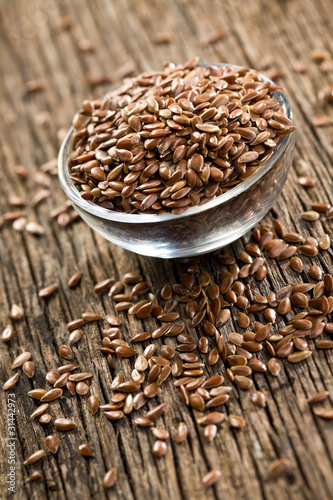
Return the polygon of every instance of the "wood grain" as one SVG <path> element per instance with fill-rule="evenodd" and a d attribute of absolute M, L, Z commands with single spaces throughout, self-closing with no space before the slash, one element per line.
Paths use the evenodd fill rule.
<path fill-rule="evenodd" d="M 53 425 L 42 426 L 28 417 L 38 405 L 25 394 L 34 387 L 46 387 L 45 372 L 60 365 L 58 349 L 68 338 L 66 323 L 89 310 L 105 315 L 114 311 L 110 298 L 93 293 L 93 284 L 107 277 L 120 278 L 126 271 L 139 271 L 151 284 L 156 293 L 165 282 L 176 283 L 186 266 L 182 262 L 140 257 L 116 247 L 102 239 L 81 222 L 60 228 L 49 212 L 66 201 L 56 177 L 51 179 L 51 196 L 34 209 L 29 201 L 38 190 L 34 178 L 41 165 L 56 156 L 59 146 L 58 130 L 68 127 L 82 100 L 100 96 L 109 86 L 90 87 L 86 77 L 87 73 L 108 74 L 117 82 L 117 71 L 126 63 L 140 71 L 160 67 L 165 59 L 180 63 L 196 55 L 208 62 L 226 62 L 250 66 L 263 71 L 274 67 L 286 72 L 280 80 L 290 100 L 298 128 L 293 168 L 281 195 L 265 220 L 281 218 L 288 229 L 316 236 L 332 232 L 332 224 L 324 215 L 315 224 L 302 221 L 298 214 L 315 201 L 332 201 L 332 127 L 314 128 L 311 123 L 312 114 L 332 113 L 332 107 L 322 108 L 317 97 L 318 91 L 332 80 L 332 73 L 324 74 L 309 56 L 312 49 L 326 49 L 333 55 L 333 9 L 331 0 L 248 1 L 234 0 L 147 0 L 100 1 L 59 0 L 26 2 L 15 0 L 2 6 L 0 37 L 1 82 L 0 215 L 13 209 L 7 203 L 8 194 L 26 197 L 27 205 L 23 211 L 29 221 L 40 222 L 46 233 L 40 237 L 14 231 L 7 221 L 0 230 L 0 322 L 2 328 L 9 323 L 9 311 L 13 302 L 23 306 L 25 313 L 22 320 L 14 322 L 15 337 L 1 347 L 0 378 L 2 382 L 14 374 L 9 365 L 20 352 L 30 350 L 37 369 L 31 381 L 23 373 L 13 391 L 16 399 L 16 494 L 8 497 L 6 481 L 8 469 L 6 393 L 0 392 L 1 476 L 2 498 L 43 499 L 212 499 L 329 500 L 333 494 L 333 453 L 332 424 L 315 417 L 306 402 L 307 397 L 319 390 L 332 390 L 333 355 L 331 351 L 316 351 L 311 359 L 294 366 L 285 361 L 279 378 L 258 374 L 253 375 L 255 389 L 265 392 L 268 407 L 260 409 L 252 405 L 249 393 L 234 389 L 226 411 L 244 416 L 247 426 L 241 431 L 232 431 L 224 422 L 213 444 L 207 444 L 192 412 L 186 408 L 171 380 L 165 383 L 155 401 L 145 405 L 150 408 L 160 402 L 169 402 L 168 410 L 158 422 L 174 435 L 178 422 L 185 421 L 189 428 L 189 439 L 181 445 L 170 439 L 169 453 L 162 459 L 155 459 L 150 452 L 154 440 L 151 432 L 136 427 L 128 417 L 113 425 L 99 413 L 93 417 L 87 408 L 87 397 L 65 396 L 50 405 L 51 417 L 68 416 L 78 424 L 77 430 L 58 434 L 60 441 L 60 450 L 54 457 L 50 453 L 34 466 L 25 467 L 22 462 L 34 451 L 44 447 L 45 436 L 55 431 Z M 110 385 L 116 370 L 130 378 L 133 361 L 117 361 L 113 371 L 99 352 L 102 322 L 84 326 L 84 335 L 73 351 L 75 360 L 83 370 L 94 373 L 90 393 L 96 394 L 103 403 L 110 400 Z M 263 294 L 300 279 L 285 262 L 270 262 L 267 281 L 260 283 L 250 278 L 251 287 Z M 292 476 L 267 480 L 267 469 L 277 458 L 288 458 L 294 465 Z M 122 332 L 125 339 L 140 329 L 151 330 L 159 323 L 154 320 L 134 321 L 121 314 L 123 321 Z M 332 252 L 331 248 L 314 259 L 303 258 L 306 264 L 315 263 L 332 274 Z M 200 479 L 211 469 L 221 469 L 222 477 L 216 485 L 204 491 Z M 101 486 L 103 475 L 113 466 L 118 466 L 118 479 L 115 487 L 107 491 Z M 217 277 L 221 267 L 214 255 L 201 257 L 201 266 Z M 35 94 L 26 94 L 25 82 L 35 79 L 45 79 L 48 88 Z M 38 299 L 38 290 L 56 281 L 60 282 L 59 292 L 47 300 Z M 297 182 L 298 175 L 310 175 L 318 178 L 316 187 L 305 191 Z M 66 284 L 69 277 L 78 268 L 84 273 L 81 285 L 71 291 Z M 97 47 L 96 53 L 84 53 L 78 48 L 81 38 L 90 38 Z M 94 459 L 86 459 L 77 452 L 78 445 L 88 441 L 95 453 Z M 19 180 L 12 169 L 18 164 L 25 164 L 30 172 L 27 181 Z M 227 30 L 224 38 L 208 46 L 203 41 L 220 28 Z M 226 250 L 236 255 L 250 239 L 249 234 Z M 296 59 L 306 60 L 309 69 L 302 75 L 293 70 Z M 235 308 L 230 322 L 220 330 L 225 334 L 237 329 Z M 155 36 L 162 32 L 171 35 L 171 44 L 155 44 Z M 39 470 L 43 477 L 30 485 L 26 480 L 33 470 Z M 60 20 L 70 15 L 74 23 L 70 29 L 60 29 Z M 50 121 L 41 126 L 36 118 L 40 112 L 48 112 Z M 224 371 L 221 360 L 209 373 Z M 164 339 L 168 345 L 175 345 L 174 339 Z M 202 333 L 188 328 L 194 337 Z M 145 407 L 137 413 L 145 415 Z"/>

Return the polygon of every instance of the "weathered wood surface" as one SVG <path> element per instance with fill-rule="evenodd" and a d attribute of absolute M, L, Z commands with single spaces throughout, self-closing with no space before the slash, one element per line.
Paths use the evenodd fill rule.
<path fill-rule="evenodd" d="M 332 224 L 324 217 L 312 224 L 300 220 L 299 213 L 313 201 L 332 201 L 332 127 L 313 129 L 310 115 L 323 113 L 316 94 L 324 84 L 332 83 L 332 73 L 323 74 L 309 57 L 311 49 L 324 48 L 333 53 L 333 6 L 330 0 L 251 1 L 156 0 L 92 1 L 67 0 L 33 1 L 14 0 L 2 4 L 0 36 L 1 84 L 0 214 L 10 210 L 6 196 L 14 193 L 27 199 L 29 204 L 23 210 L 29 220 L 38 221 L 46 230 L 42 237 L 14 231 L 7 222 L 0 232 L 0 327 L 9 323 L 9 310 L 12 303 L 22 304 L 25 312 L 23 320 L 14 322 L 15 336 L 9 343 L 1 345 L 0 383 L 12 376 L 11 362 L 22 350 L 30 350 L 37 368 L 35 377 L 30 381 L 23 373 L 13 391 L 16 398 L 16 492 L 11 498 L 30 499 L 157 499 L 161 498 L 214 499 L 326 500 L 333 496 L 333 454 L 332 423 L 315 417 L 306 402 L 308 396 L 319 390 L 332 390 L 333 355 L 331 351 L 316 351 L 311 359 L 295 366 L 286 362 L 279 378 L 258 374 L 253 376 L 255 386 L 267 395 L 267 408 L 260 409 L 251 404 L 249 392 L 234 390 L 226 411 L 243 415 L 248 425 L 240 432 L 231 431 L 225 422 L 212 445 L 206 443 L 191 411 L 187 409 L 170 379 L 162 388 L 157 402 L 168 401 L 169 407 L 160 422 L 173 434 L 178 422 L 184 420 L 189 427 L 189 439 L 179 446 L 171 440 L 167 456 L 158 460 L 151 456 L 152 436 L 149 430 L 136 428 L 128 417 L 113 425 L 99 413 L 92 417 L 86 406 L 86 397 L 71 397 L 67 394 L 49 406 L 52 417 L 69 415 L 79 426 L 74 432 L 58 433 L 61 445 L 57 456 L 49 454 L 34 466 L 24 467 L 23 462 L 35 449 L 44 448 L 44 437 L 54 431 L 53 425 L 43 426 L 28 418 L 37 404 L 25 394 L 34 387 L 45 387 L 44 373 L 62 363 L 57 354 L 59 346 L 67 341 L 66 323 L 88 309 L 104 314 L 114 310 L 110 299 L 92 293 L 93 284 L 109 276 L 120 277 L 125 271 L 139 271 L 151 282 L 153 291 L 158 291 L 165 282 L 176 283 L 185 266 L 180 262 L 140 257 L 116 247 L 97 236 L 82 222 L 61 229 L 50 216 L 50 211 L 66 201 L 57 180 L 52 178 L 50 198 L 34 209 L 29 202 L 38 189 L 33 177 L 42 163 L 56 156 L 59 145 L 56 131 L 67 126 L 83 98 L 100 96 L 108 86 L 89 87 L 86 78 L 87 71 L 114 75 L 124 63 L 133 63 L 137 69 L 159 68 L 165 59 L 179 63 L 199 54 L 202 61 L 224 61 L 264 69 L 273 66 L 287 72 L 281 81 L 292 104 L 298 131 L 293 167 L 282 194 L 266 220 L 279 216 L 290 230 L 296 229 L 307 235 L 332 234 Z M 100 344 L 100 324 L 94 323 L 84 327 L 84 336 L 73 350 L 75 359 L 85 371 L 93 372 L 91 393 L 97 394 L 102 402 L 109 402 L 113 372 L 97 349 Z M 270 262 L 268 279 L 259 284 L 251 280 L 254 287 L 264 293 L 287 282 L 300 280 L 285 262 Z M 1 498 L 7 498 L 6 476 L 8 472 L 7 425 L 7 394 L 1 391 Z M 289 458 L 294 465 L 293 475 L 267 481 L 267 467 L 277 458 Z M 223 475 L 217 485 L 204 492 L 200 479 L 211 469 L 220 469 Z M 156 321 L 129 322 L 122 313 L 124 339 L 135 329 L 153 329 Z M 118 466 L 118 479 L 114 489 L 105 491 L 101 485 L 103 475 L 112 466 Z M 25 82 L 37 78 L 47 80 L 47 90 L 31 95 L 25 94 Z M 38 298 L 38 289 L 59 280 L 60 291 L 46 302 Z M 296 177 L 304 174 L 318 176 L 316 188 L 306 191 L 297 184 Z M 332 249 L 310 261 L 332 272 Z M 83 282 L 74 290 L 67 289 L 67 279 L 76 268 L 83 271 Z M 220 266 L 214 256 L 203 256 L 201 266 L 217 276 Z M 220 28 L 227 29 L 227 35 L 215 44 L 204 46 L 203 39 Z M 94 459 L 83 459 L 76 449 L 83 442 L 89 442 L 96 453 Z M 97 45 L 96 53 L 81 53 L 77 44 L 86 36 Z M 12 169 L 17 163 L 27 165 L 30 175 L 26 181 L 18 180 Z M 292 69 L 295 58 L 308 62 L 308 71 L 301 75 Z M 171 44 L 157 45 L 153 40 L 160 32 L 172 34 Z M 68 14 L 73 18 L 73 26 L 68 30 L 59 29 L 59 20 Z M 129 378 L 132 362 L 124 359 L 115 366 Z M 36 120 L 36 113 L 48 111 L 52 120 L 42 127 Z M 27 479 L 32 470 L 40 470 L 43 478 L 29 485 Z M 231 252 L 237 253 L 248 240 L 248 236 L 232 245 Z M 234 311 L 231 322 L 222 331 L 237 330 Z M 220 363 L 208 371 L 214 373 L 223 369 Z M 174 346 L 173 338 L 165 341 Z"/>

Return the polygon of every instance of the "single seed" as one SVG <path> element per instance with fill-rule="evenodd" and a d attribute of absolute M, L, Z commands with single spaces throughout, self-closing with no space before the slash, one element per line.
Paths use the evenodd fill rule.
<path fill-rule="evenodd" d="M 75 329 L 77 330 L 72 331 L 70 335 L 69 334 L 68 345 L 70 347 L 75 344 L 75 343 L 79 341 L 83 334 L 83 331 L 79 329 Z"/>
<path fill-rule="evenodd" d="M 58 431 L 65 431 L 70 430 L 76 427 L 78 425 L 71 420 L 66 418 L 58 418 L 54 421 L 54 425 Z"/>
<path fill-rule="evenodd" d="M 85 322 L 82 318 L 78 318 L 80 319 L 73 320 L 68 323 L 67 322 L 67 327 L 69 330 L 73 330 L 81 328 L 85 323 Z"/>
<path fill-rule="evenodd" d="M 320 340 L 316 341 L 316 347 L 320 349 L 329 349 L 333 348 L 333 340 L 325 339 Z"/>
<path fill-rule="evenodd" d="M 34 471 L 29 477 L 27 480 L 28 483 L 29 481 L 29 483 L 34 481 L 40 478 L 41 476 L 40 472 L 36 471 Z"/>
<path fill-rule="evenodd" d="M 80 396 L 85 395 L 89 392 L 89 387 L 86 383 L 82 382 L 78 382 L 76 386 L 76 391 Z"/>
<path fill-rule="evenodd" d="M 7 380 L 3 385 L 3 390 L 5 391 L 11 389 L 17 382 L 19 378 L 20 374 L 18 373 L 16 373 L 16 374 Z"/>
<path fill-rule="evenodd" d="M 1 340 L 4 342 L 8 342 L 12 338 L 14 334 L 14 330 L 13 326 L 9 324 L 4 329 L 1 334 Z"/>
<path fill-rule="evenodd" d="M 213 412 L 208 414 L 203 417 L 200 417 L 197 421 L 199 425 L 204 426 L 208 425 L 215 424 L 215 425 L 220 423 L 225 419 L 225 415 L 223 413 L 217 412 Z"/>
<path fill-rule="evenodd" d="M 30 465 L 36 462 L 42 458 L 45 454 L 44 450 L 38 450 L 31 455 L 24 461 L 24 465 Z"/>
<path fill-rule="evenodd" d="M 99 294 L 104 293 L 109 290 L 111 286 L 115 281 L 115 279 L 114 278 L 110 278 L 99 282 L 94 286 L 94 292 Z"/>
<path fill-rule="evenodd" d="M 221 472 L 218 470 L 213 470 L 208 473 L 202 478 L 202 484 L 204 487 L 208 487 L 214 484 L 219 480 L 221 476 Z"/>
<path fill-rule="evenodd" d="M 59 448 L 59 440 L 56 435 L 55 437 L 53 434 L 48 435 L 50 436 L 46 436 L 45 441 L 45 446 L 51 453 L 56 454 Z"/>
<path fill-rule="evenodd" d="M 304 211 L 306 212 L 302 212 L 301 215 L 302 219 L 312 222 L 318 220 L 319 218 L 319 213 L 315 211 Z"/>
<path fill-rule="evenodd" d="M 302 245 L 298 247 L 298 249 L 299 253 L 303 254 L 309 257 L 313 257 L 317 255 L 318 253 L 318 248 L 314 246 L 310 245 Z"/>
<path fill-rule="evenodd" d="M 315 415 L 319 417 L 324 419 L 331 420 L 333 419 L 333 408 L 314 408 L 313 411 Z"/>
<path fill-rule="evenodd" d="M 180 422 L 177 428 L 176 434 L 175 438 L 178 443 L 180 443 L 186 440 L 188 432 L 188 430 L 187 426 L 184 422 Z"/>
<path fill-rule="evenodd" d="M 53 294 L 59 288 L 59 284 L 58 283 L 54 283 L 44 288 L 39 291 L 38 296 L 41 298 L 47 298 Z"/>
<path fill-rule="evenodd" d="M 72 364 L 69 364 L 63 365 L 57 368 L 57 373 L 61 375 L 62 374 L 68 372 L 70 372 L 80 367 L 79 366 L 79 365 L 70 363 Z"/>
<path fill-rule="evenodd" d="M 153 419 L 153 420 L 161 416 L 167 406 L 166 402 L 155 407 L 147 412 L 147 418 L 149 419 Z"/>
<path fill-rule="evenodd" d="M 143 280 L 142 276 L 136 273 L 132 272 L 128 272 L 122 277 L 122 281 L 129 284 L 135 284 L 139 282 L 143 281 Z"/>
<path fill-rule="evenodd" d="M 304 308 L 308 307 L 308 300 L 306 296 L 302 293 L 298 292 L 299 293 L 294 293 L 291 298 L 291 302 L 296 306 L 300 308 Z"/>
<path fill-rule="evenodd" d="M 85 443 L 78 446 L 78 450 L 82 456 L 83 455 L 85 457 L 93 457 L 94 455 L 93 451 L 89 444 L 88 444 Z"/>
<path fill-rule="evenodd" d="M 311 204 L 311 209 L 317 212 L 322 213 L 327 212 L 331 207 L 332 206 L 328 203 L 318 202 Z"/>
<path fill-rule="evenodd" d="M 108 471 L 105 475 L 103 479 L 103 487 L 107 489 L 113 487 L 116 481 L 117 477 L 117 469 L 118 468 L 114 467 Z"/>
<path fill-rule="evenodd" d="M 91 312 L 85 312 L 83 313 L 82 314 L 82 319 L 87 322 L 91 322 L 96 321 L 102 319 L 103 319 L 102 316 L 97 313 Z"/>
<path fill-rule="evenodd" d="M 264 393 L 260 391 L 255 391 L 251 396 L 251 401 L 257 406 L 261 407 L 265 407 L 266 405 L 266 399 Z"/>
<path fill-rule="evenodd" d="M 234 378 L 234 380 L 236 384 L 240 389 L 245 390 L 249 390 L 253 385 L 253 384 L 252 380 L 244 376 L 240 375 L 236 375 Z"/>
<path fill-rule="evenodd" d="M 49 424 L 52 418 L 50 414 L 44 413 L 44 414 L 40 416 L 39 420 L 39 424 L 40 423 L 43 425 Z"/>
<path fill-rule="evenodd" d="M 57 399 L 62 395 L 63 391 L 61 388 L 54 388 L 56 389 L 52 389 L 44 394 L 40 399 L 41 402 L 49 402 Z"/>
<path fill-rule="evenodd" d="M 9 315 L 11 319 L 16 320 L 22 319 L 24 312 L 22 307 L 17 305 L 18 304 L 13 304 L 11 307 Z"/>
<path fill-rule="evenodd" d="M 61 345 L 63 346 L 60 346 L 59 351 L 58 350 L 59 356 L 60 356 L 66 359 L 71 359 L 72 357 L 72 352 L 69 346 L 65 345 Z"/>
<path fill-rule="evenodd" d="M 290 354 L 287 359 L 288 359 L 289 362 L 293 363 L 297 363 L 302 361 L 312 355 L 312 352 L 308 350 L 305 350 L 301 351 L 297 351 Z M 333 343 L 332 341 L 332 345 L 333 347 Z"/>
<path fill-rule="evenodd" d="M 82 278 L 83 273 L 81 271 L 77 271 L 70 277 L 67 283 L 67 285 L 69 288 L 73 288 L 77 286 L 80 282 Z"/>
<path fill-rule="evenodd" d="M 34 389 L 30 391 L 27 394 L 34 399 L 38 399 L 39 400 L 48 392 L 44 389 Z"/>
<path fill-rule="evenodd" d="M 329 392 L 327 391 L 319 391 L 311 396 L 311 397 L 307 399 L 307 402 L 310 404 L 314 404 L 320 402 L 322 402 L 328 398 L 329 394 Z"/>
<path fill-rule="evenodd" d="M 267 472 L 269 477 L 271 477 L 276 478 L 290 473 L 291 469 L 292 469 L 292 465 L 290 461 L 286 459 L 279 459 L 272 463 L 269 467 Z"/>
<path fill-rule="evenodd" d="M 38 417 L 43 413 L 44 413 L 49 406 L 49 405 L 50 404 L 46 403 L 42 405 L 41 405 L 31 414 L 30 418 L 34 418 Z"/>
<path fill-rule="evenodd" d="M 29 360 L 31 356 L 31 353 L 27 351 L 20 354 L 20 355 L 16 357 L 11 365 L 11 369 L 15 369 L 18 367 L 22 366 L 25 362 Z"/>
<path fill-rule="evenodd" d="M 246 424 L 245 420 L 242 417 L 235 415 L 230 414 L 228 417 L 229 424 L 232 428 L 239 429 L 243 428 Z"/>
<path fill-rule="evenodd" d="M 152 453 L 155 457 L 160 458 L 166 454 L 168 449 L 166 444 L 165 442 L 161 440 L 157 440 L 153 445 L 152 449 Z"/>
<path fill-rule="evenodd" d="M 167 430 L 160 428 L 153 427 L 152 430 L 153 435 L 158 439 L 161 440 L 165 440 L 169 438 L 169 433 Z"/>
<path fill-rule="evenodd" d="M 323 234 L 325 235 L 321 236 L 318 242 L 318 245 L 321 250 L 327 250 L 331 245 L 331 240 L 329 235 L 327 234 Z"/>
<path fill-rule="evenodd" d="M 272 357 L 268 362 L 268 369 L 272 376 L 278 376 L 281 370 L 282 366 L 282 364 L 280 360 L 276 358 Z"/>

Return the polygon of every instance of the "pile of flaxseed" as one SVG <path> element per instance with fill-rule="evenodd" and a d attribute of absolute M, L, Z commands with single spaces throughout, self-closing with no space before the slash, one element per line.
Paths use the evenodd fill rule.
<path fill-rule="evenodd" d="M 263 82 L 258 72 L 253 69 L 211 65 L 207 67 L 197 65 L 199 59 L 195 58 L 179 66 L 167 62 L 163 70 L 145 72 L 136 77 L 126 79 L 120 87 L 98 100 L 83 102 L 82 108 L 73 119 L 72 151 L 68 159 L 71 178 L 84 200 L 91 201 L 107 209 L 128 213 L 181 214 L 189 207 L 203 204 L 222 194 L 249 177 L 272 155 L 280 137 L 288 135 L 295 129 L 274 93 L 282 89 L 268 81 Z"/>

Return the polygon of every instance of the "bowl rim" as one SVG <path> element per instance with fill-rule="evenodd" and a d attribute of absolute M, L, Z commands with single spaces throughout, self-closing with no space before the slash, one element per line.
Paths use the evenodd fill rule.
<path fill-rule="evenodd" d="M 58 175 L 60 183 L 66 195 L 70 200 L 74 204 L 86 212 L 99 218 L 116 222 L 141 224 L 144 223 L 155 223 L 169 221 L 177 221 L 188 217 L 197 215 L 230 201 L 248 190 L 262 178 L 273 166 L 279 159 L 287 147 L 291 139 L 293 134 L 286 135 L 281 137 L 271 157 L 253 174 L 248 178 L 225 193 L 204 204 L 191 207 L 181 214 L 176 214 L 168 213 L 160 215 L 156 214 L 130 214 L 123 212 L 118 212 L 107 209 L 87 200 L 82 199 L 70 176 L 68 165 L 68 155 L 71 150 L 71 139 L 75 128 L 71 126 L 64 139 L 61 145 L 58 156 Z M 276 99 L 280 100 L 287 117 L 293 122 L 293 115 L 290 103 L 283 91 L 278 91 L 274 93 Z M 245 67 L 243 66 L 226 63 L 205 63 L 198 66 L 227 66 L 237 69 Z M 273 81 L 260 73 L 259 74 L 263 82 L 268 81 L 275 85 Z"/>

